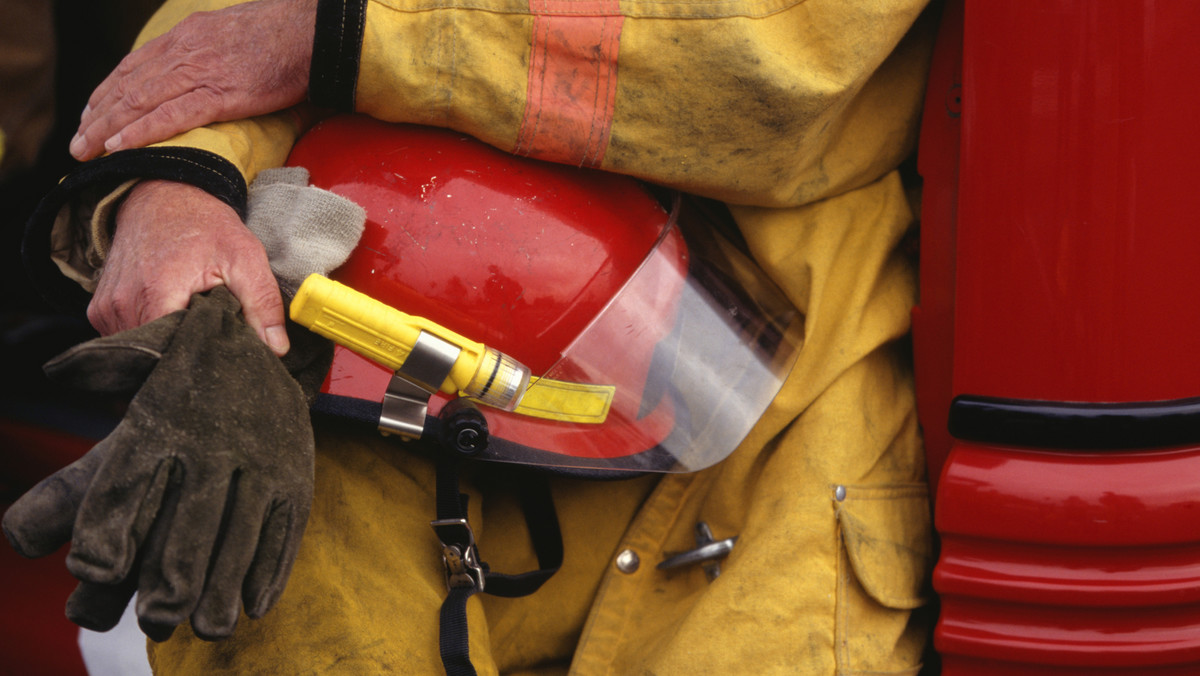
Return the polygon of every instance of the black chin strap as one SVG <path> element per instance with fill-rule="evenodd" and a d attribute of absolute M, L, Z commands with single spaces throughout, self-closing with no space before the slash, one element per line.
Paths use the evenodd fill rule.
<path fill-rule="evenodd" d="M 469 597 L 480 592 L 511 598 L 532 594 L 560 568 L 563 560 L 563 542 L 547 479 L 532 472 L 521 473 L 517 486 L 523 512 L 540 569 L 516 575 L 493 573 L 479 557 L 473 533 L 467 521 L 467 495 L 459 492 L 458 460 L 447 453 L 439 453 L 437 461 L 436 496 L 438 518 L 431 523 L 442 543 L 449 591 L 440 611 L 440 652 L 447 676 L 475 676 L 476 672 L 470 660 L 466 608 Z"/>

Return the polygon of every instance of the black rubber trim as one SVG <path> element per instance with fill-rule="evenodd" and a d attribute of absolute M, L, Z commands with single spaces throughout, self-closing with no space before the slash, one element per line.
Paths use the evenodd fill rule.
<path fill-rule="evenodd" d="M 367 0 L 319 0 L 317 7 L 312 60 L 310 68 L 309 99 L 314 104 L 344 112 L 353 112 L 355 108 L 355 97 L 364 32 Z"/>
<path fill-rule="evenodd" d="M 86 307 L 91 296 L 74 282 L 63 276 L 50 257 L 50 236 L 56 218 L 62 208 L 88 194 L 98 196 L 132 179 L 164 179 L 192 184 L 210 193 L 231 207 L 244 219 L 247 201 L 247 186 L 239 170 L 225 158 L 208 151 L 183 147 L 156 147 L 125 150 L 84 163 L 71 172 L 40 202 L 27 223 L 22 246 L 22 260 L 37 289 L 52 303 L 70 311 L 79 311 Z"/>
<path fill-rule="evenodd" d="M 1009 399 L 962 395 L 953 400 L 949 414 L 949 433 L 959 440 L 998 445 L 1071 450 L 1114 450 L 1160 448 L 1200 443 L 1200 397 L 1162 401 L 1119 403 L 1083 403 Z"/>
<path fill-rule="evenodd" d="M 677 460 L 660 447 L 656 447 L 637 455 L 642 469 L 614 469 L 603 459 L 590 460 L 577 458 L 578 464 L 587 466 L 563 467 L 556 465 L 562 458 L 551 452 L 532 448 L 494 436 L 489 439 L 488 448 L 472 459 L 487 462 L 499 462 L 547 476 L 596 481 L 618 481 L 639 477 L 648 472 L 668 471 L 677 465 Z M 380 403 L 342 395 L 319 393 L 310 411 L 317 414 L 348 423 L 359 429 L 377 429 L 382 407 Z M 438 432 L 441 428 L 441 419 L 427 415 L 421 443 L 405 444 L 406 449 L 426 454 L 431 459 L 444 454 Z"/>

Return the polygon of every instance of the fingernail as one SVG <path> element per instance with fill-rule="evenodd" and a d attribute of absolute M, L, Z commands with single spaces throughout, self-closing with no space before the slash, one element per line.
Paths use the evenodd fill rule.
<path fill-rule="evenodd" d="M 286 331 L 282 326 L 273 326 L 266 329 L 266 341 L 268 345 L 277 355 L 282 356 L 286 354 L 290 347 Z"/>
<path fill-rule="evenodd" d="M 110 153 L 120 148 L 122 141 L 122 134 L 119 132 L 114 135 L 105 142 L 105 147 Z"/>
<path fill-rule="evenodd" d="M 82 135 L 77 133 L 72 139 L 69 146 L 69 151 L 72 156 L 78 157 L 82 153 L 84 142 Z"/>
<path fill-rule="evenodd" d="M 87 104 L 83 110 L 80 117 L 82 119 L 87 117 L 91 111 L 91 109 L 90 104 Z"/>

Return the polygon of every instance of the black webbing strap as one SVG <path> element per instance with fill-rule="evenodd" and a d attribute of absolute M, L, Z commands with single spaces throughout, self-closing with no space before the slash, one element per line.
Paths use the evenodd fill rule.
<path fill-rule="evenodd" d="M 439 646 L 442 660 L 447 676 L 476 676 L 476 672 L 470 660 L 469 653 L 468 627 L 466 611 L 467 600 L 475 593 L 475 588 L 459 587 L 451 587 L 440 609 L 440 623 Z"/>
<path fill-rule="evenodd" d="M 466 607 L 469 597 L 480 591 L 503 597 L 519 597 L 533 593 L 560 568 L 563 560 L 563 542 L 548 483 L 545 477 L 529 473 L 523 474 L 517 485 L 523 511 L 540 569 L 516 575 L 506 575 L 489 571 L 486 564 L 479 560 L 473 534 L 467 522 L 467 495 L 460 494 L 457 461 L 446 452 L 438 455 L 436 486 L 437 519 L 432 523 L 443 545 L 449 591 L 440 611 L 440 629 L 439 646 L 444 668 L 448 676 L 476 676 L 470 660 Z"/>

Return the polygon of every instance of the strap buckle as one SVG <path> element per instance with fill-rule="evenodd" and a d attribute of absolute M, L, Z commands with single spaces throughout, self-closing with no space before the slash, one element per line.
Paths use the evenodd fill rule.
<path fill-rule="evenodd" d="M 443 546 L 443 558 L 445 566 L 447 589 L 466 588 L 472 589 L 476 592 L 483 592 L 485 583 L 485 572 L 483 564 L 478 560 L 478 553 L 472 529 L 465 518 L 432 520 L 431 525 Z"/>

